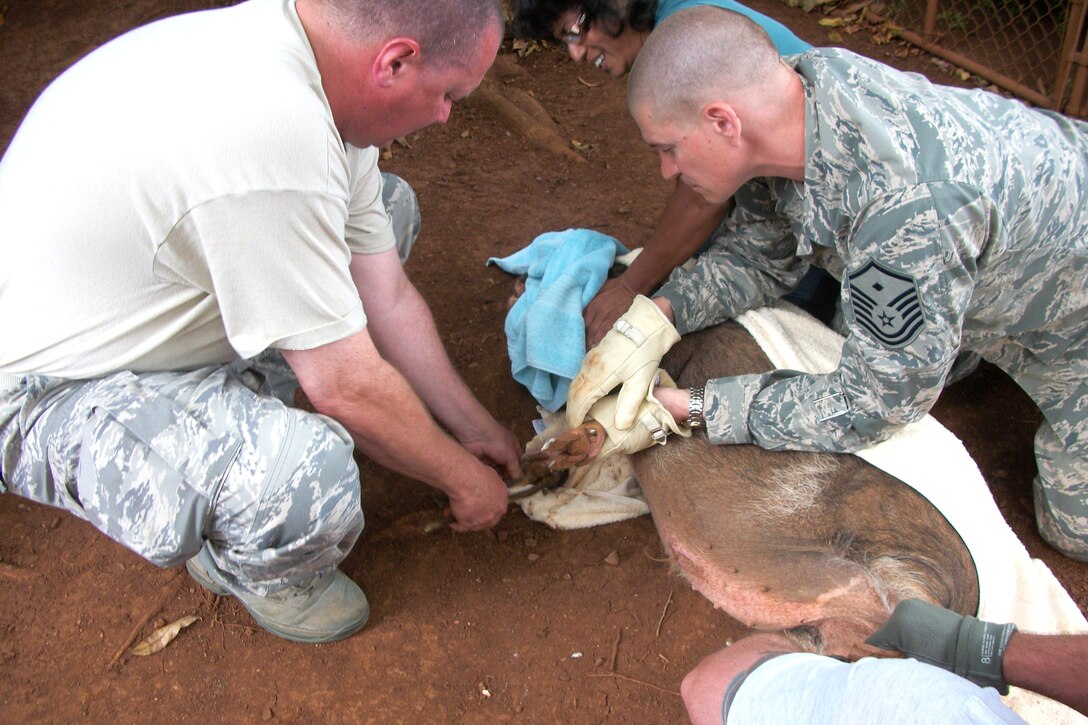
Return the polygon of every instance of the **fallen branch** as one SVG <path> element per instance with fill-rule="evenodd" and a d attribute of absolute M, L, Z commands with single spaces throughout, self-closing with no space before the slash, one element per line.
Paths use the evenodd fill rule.
<path fill-rule="evenodd" d="M 666 615 L 668 609 L 673 597 L 673 591 L 671 590 L 668 598 L 665 604 L 655 630 L 655 636 L 659 636 L 661 627 Z"/>
<path fill-rule="evenodd" d="M 651 555 L 645 550 L 649 547 L 643 547 L 642 552 L 645 557 L 652 561 L 659 563 L 666 563 L 670 562 L 670 557 L 667 556 L 658 558 Z"/>
<path fill-rule="evenodd" d="M 829 14 L 836 17 L 848 17 L 856 14 L 861 11 L 866 10 L 875 0 L 859 0 L 844 6 L 833 9 Z"/>
<path fill-rule="evenodd" d="M 490 111 L 522 137 L 544 149 L 580 163 L 585 163 L 586 159 L 571 149 L 555 123 L 539 103 L 523 92 L 516 89 L 505 89 L 493 81 L 485 79 L 478 89 L 468 97 L 467 102 L 477 104 Z"/>
<path fill-rule="evenodd" d="M 551 133 L 561 140 L 565 140 L 565 135 L 558 123 L 554 120 L 548 111 L 538 100 L 528 93 L 517 88 L 503 86 L 486 79 L 482 84 L 489 84 L 493 90 L 501 95 L 507 101 L 526 113 L 534 120 L 544 126 Z"/>
<path fill-rule="evenodd" d="M 0 579 L 4 579 L 16 581 L 24 581 L 35 577 L 36 573 L 18 566 L 4 562 L 0 562 Z"/>
<path fill-rule="evenodd" d="M 617 636 L 613 646 L 608 670 L 615 673 L 618 650 L 622 636 L 622 627 L 617 629 Z"/>
<path fill-rule="evenodd" d="M 166 583 L 162 588 L 153 608 L 138 622 L 124 642 L 104 668 L 108 670 L 115 666 L 133 643 L 143 628 L 163 607 L 165 603 L 175 592 L 185 580 L 180 576 L 184 573 L 184 569 L 179 569 Z"/>
<path fill-rule="evenodd" d="M 614 677 L 648 687 L 664 693 L 673 695 L 677 697 L 681 696 L 679 692 L 667 689 L 639 679 L 615 672 L 607 672 L 605 673 L 589 673 L 586 677 Z"/>
<path fill-rule="evenodd" d="M 494 62 L 487 72 L 485 78 L 494 80 L 502 83 L 506 83 L 514 81 L 521 81 L 530 79 L 531 75 L 517 64 L 509 55 L 501 54 L 496 57 Z"/>

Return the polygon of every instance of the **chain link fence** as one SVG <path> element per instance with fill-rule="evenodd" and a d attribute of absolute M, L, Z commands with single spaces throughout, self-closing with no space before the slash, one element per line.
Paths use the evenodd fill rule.
<path fill-rule="evenodd" d="M 870 19 L 882 19 L 896 26 L 900 37 L 1038 106 L 1059 110 L 1079 118 L 1088 116 L 1085 88 L 1088 83 L 1088 55 L 1085 51 L 1085 0 L 885 0 L 866 5 Z"/>

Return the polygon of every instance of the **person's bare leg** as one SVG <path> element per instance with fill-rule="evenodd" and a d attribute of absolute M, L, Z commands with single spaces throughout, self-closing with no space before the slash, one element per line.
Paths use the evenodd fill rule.
<path fill-rule="evenodd" d="M 681 694 L 690 719 L 694 725 L 714 724 L 719 725 L 724 722 L 723 702 L 727 689 L 734 679 L 768 654 L 804 651 L 795 641 L 780 633 L 757 633 L 738 641 L 732 645 L 708 656 L 685 676 L 681 684 Z"/>

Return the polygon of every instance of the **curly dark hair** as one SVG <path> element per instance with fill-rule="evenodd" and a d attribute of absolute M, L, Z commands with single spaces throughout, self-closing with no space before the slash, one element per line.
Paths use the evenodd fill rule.
<path fill-rule="evenodd" d="M 560 16 L 569 10 L 574 9 L 586 13 L 587 25 L 593 25 L 614 37 L 619 36 L 628 26 L 634 30 L 648 32 L 654 27 L 658 0 L 629 0 L 624 11 L 617 10 L 614 0 L 512 0 L 513 30 L 517 37 L 533 40 L 554 40 L 553 29 Z"/>

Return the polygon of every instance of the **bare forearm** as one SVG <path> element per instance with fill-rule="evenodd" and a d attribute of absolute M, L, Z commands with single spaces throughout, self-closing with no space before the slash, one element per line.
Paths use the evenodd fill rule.
<path fill-rule="evenodd" d="M 381 465 L 430 485 L 448 495 L 451 512 L 455 520 L 450 527 L 459 531 L 477 530 L 495 525 L 506 511 L 508 499 L 506 487 L 495 471 L 478 460 L 466 449 L 448 437 L 435 423 L 403 377 L 384 361 L 367 366 L 367 379 L 356 385 L 343 386 L 344 395 L 324 394 L 313 401 L 317 410 L 341 421 L 350 432 L 358 448 Z"/>
<path fill-rule="evenodd" d="M 1088 638 L 1088 634 L 1062 635 L 1044 635 L 1025 633 L 1017 631 L 1010 637 L 1002 663 L 1002 671 L 1005 679 L 1009 684 L 1036 692 L 1063 703 L 1088 716 Z"/>
<path fill-rule="evenodd" d="M 437 419 L 454 431 L 469 422 L 479 426 L 489 416 L 457 373 L 449 359 L 442 344 L 429 309 L 416 289 L 409 285 L 399 297 L 396 303 L 368 323 L 371 335 L 379 351 L 405 378 Z"/>
<path fill-rule="evenodd" d="M 430 485 L 448 494 L 458 490 L 463 484 L 464 474 L 479 465 L 478 461 L 439 428 L 405 379 L 388 364 L 370 365 L 366 372 L 367 384 L 365 389 L 349 389 L 332 392 L 306 391 L 318 412 L 333 418 L 342 424 L 352 436 L 357 448 L 377 463 L 406 476 Z"/>
<path fill-rule="evenodd" d="M 697 252 L 722 221 L 732 204 L 722 206 L 710 204 L 684 184 L 678 183 L 670 197 L 652 235 L 643 243 L 643 251 L 622 276 L 623 283 L 635 294 L 647 294 L 664 281 L 675 267 L 681 265 Z"/>
<path fill-rule="evenodd" d="M 626 312 L 637 295 L 649 295 L 677 267 L 694 255 L 720 223 L 731 204 L 718 206 L 710 204 L 684 184 L 679 183 L 667 201 L 665 209 L 651 237 L 644 242 L 641 253 L 620 277 L 606 282 L 584 311 L 587 347 L 596 346 L 620 316 Z"/>
<path fill-rule="evenodd" d="M 406 277 L 394 249 L 372 255 L 355 255 L 349 267 L 369 319 L 364 355 L 372 354 L 384 365 L 391 365 L 436 419 L 450 430 L 464 450 L 503 469 L 509 478 L 519 478 L 521 449 L 514 434 L 496 421 L 476 399 L 455 371 L 441 343 L 430 312 L 419 293 Z M 486 504 L 492 508 L 499 495 L 493 490 Z M 462 507 L 469 513 L 476 508 L 469 502 Z M 496 473 L 494 484 L 501 484 Z"/>

